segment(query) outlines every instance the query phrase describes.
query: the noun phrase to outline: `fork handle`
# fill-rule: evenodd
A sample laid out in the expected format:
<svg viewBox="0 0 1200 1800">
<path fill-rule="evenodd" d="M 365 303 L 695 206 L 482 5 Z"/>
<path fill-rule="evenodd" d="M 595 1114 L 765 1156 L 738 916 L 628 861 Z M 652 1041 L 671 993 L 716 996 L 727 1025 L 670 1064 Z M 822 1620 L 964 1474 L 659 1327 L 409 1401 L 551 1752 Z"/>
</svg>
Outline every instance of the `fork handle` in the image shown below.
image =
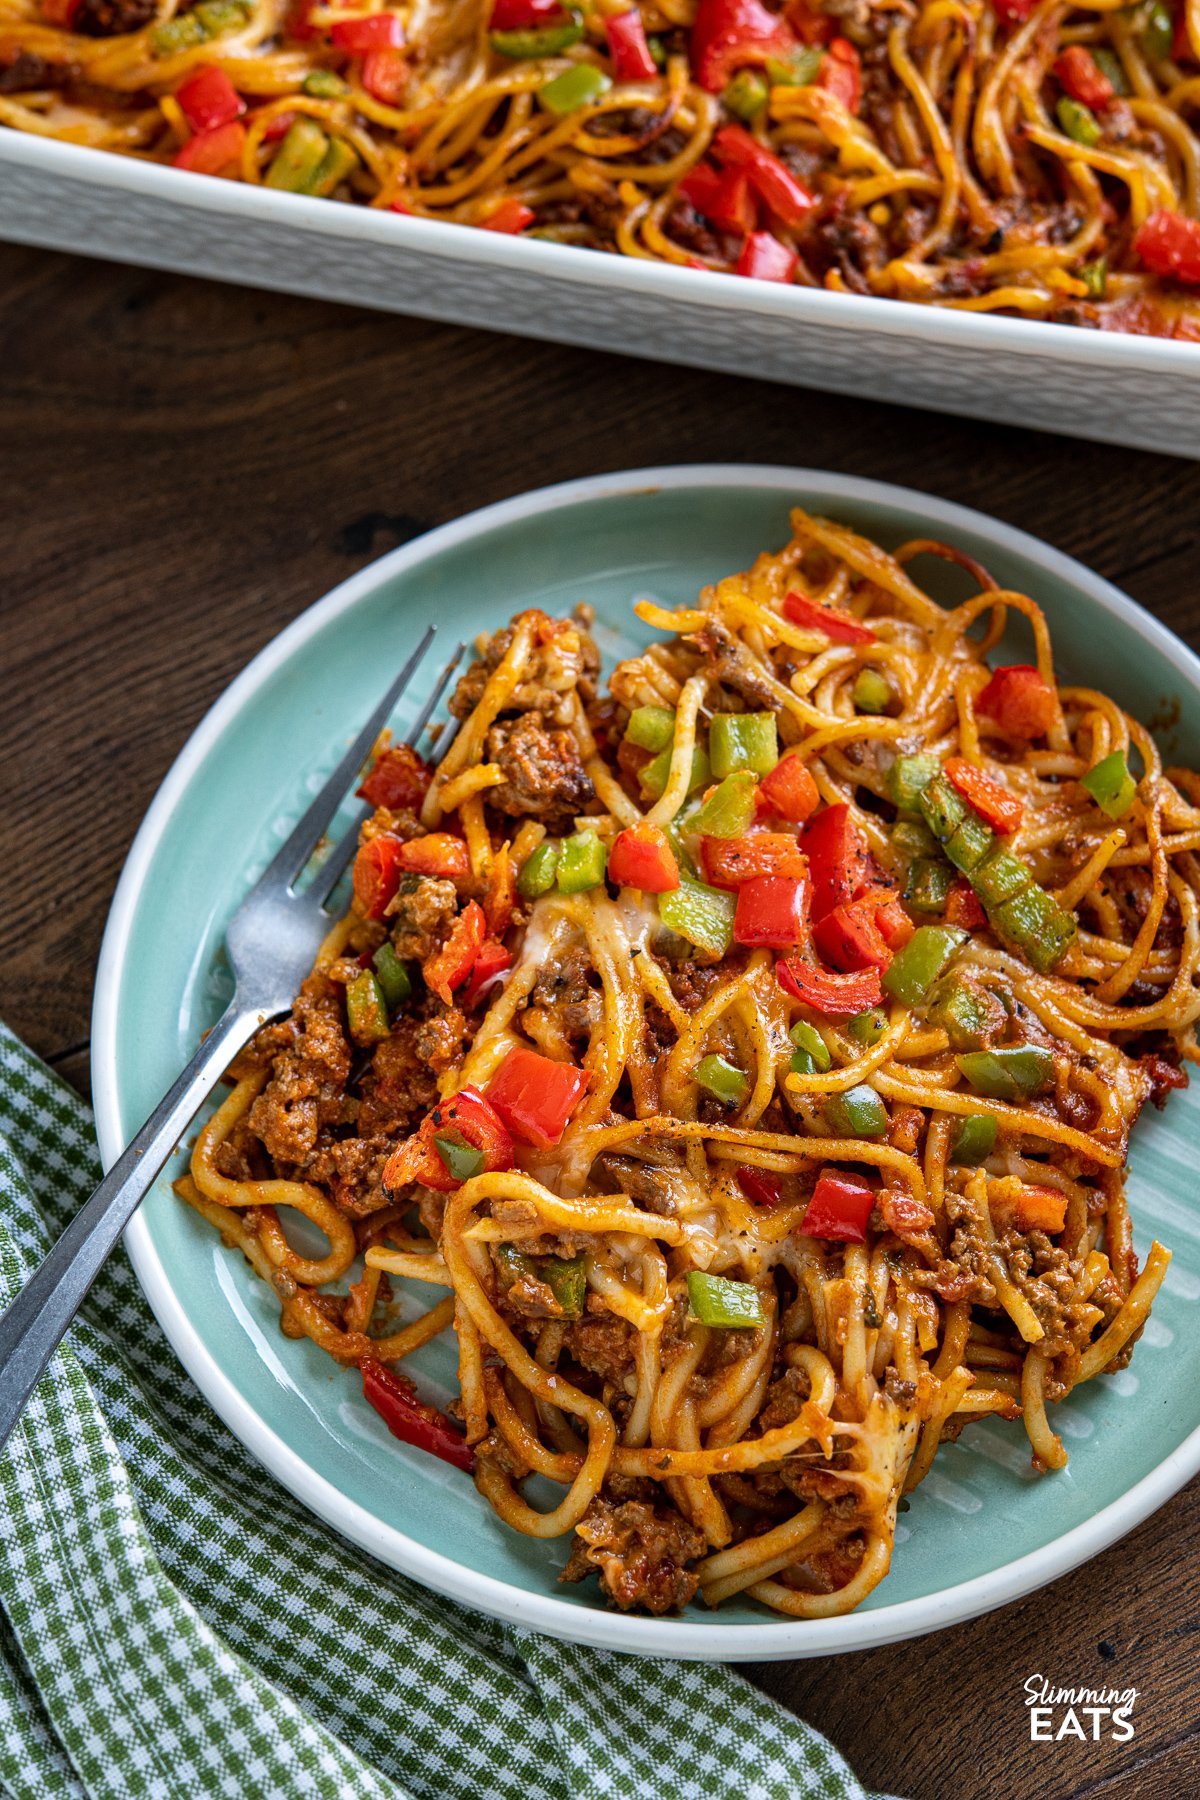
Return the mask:
<svg viewBox="0 0 1200 1800">
<path fill-rule="evenodd" d="M 217 1023 L 197 1052 L 0 1319 L 0 1450 L 6 1443 L 48 1361 L 81 1306 L 97 1274 L 204 1099 L 213 1090 L 231 1059 L 250 1039 L 263 1021 L 263 1013 L 246 1009 L 235 1001 Z"/>
</svg>

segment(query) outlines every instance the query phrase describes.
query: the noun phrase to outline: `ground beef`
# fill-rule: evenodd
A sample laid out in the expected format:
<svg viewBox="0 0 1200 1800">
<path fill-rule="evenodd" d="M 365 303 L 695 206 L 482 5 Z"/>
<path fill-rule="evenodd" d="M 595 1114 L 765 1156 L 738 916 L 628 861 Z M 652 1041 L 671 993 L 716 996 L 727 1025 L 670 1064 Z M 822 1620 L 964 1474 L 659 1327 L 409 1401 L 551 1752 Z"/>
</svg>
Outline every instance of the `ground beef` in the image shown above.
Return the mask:
<svg viewBox="0 0 1200 1800">
<path fill-rule="evenodd" d="M 722 685 L 729 688 L 756 708 L 778 711 L 778 703 L 756 660 L 720 621 L 714 620 L 693 635 L 691 641 L 703 654 L 710 668 Z"/>
<path fill-rule="evenodd" d="M 664 963 L 673 996 L 686 1011 L 695 1013 L 709 996 L 719 977 L 717 969 L 688 960 L 675 963 Z"/>
<path fill-rule="evenodd" d="M 1170 1092 L 1189 1086 L 1189 1078 L 1186 1070 L 1159 1054 L 1149 1054 L 1140 1059 L 1150 1081 L 1150 1097 L 1157 1109 L 1163 1110 Z"/>
<path fill-rule="evenodd" d="M 1092 1326 L 1082 1315 L 1090 1304 L 1075 1297 L 1082 1270 L 1080 1261 L 1073 1259 L 1041 1230 L 1024 1234 L 1012 1226 L 999 1236 L 997 1244 L 1010 1280 L 1027 1301 L 1047 1334 L 1039 1347 L 1052 1357 L 1071 1349 L 1080 1350 L 1090 1338 Z"/>
<path fill-rule="evenodd" d="M 428 1024 L 404 1015 L 394 1023 L 390 1036 L 377 1046 L 369 1069 L 363 1077 L 357 1124 L 360 1137 L 393 1139 L 410 1134 L 438 1099 L 436 1072 L 421 1049 L 428 1032 Z"/>
<path fill-rule="evenodd" d="M 639 1606 L 658 1616 L 679 1609 L 691 1599 L 698 1587 L 698 1577 L 685 1566 L 705 1554 L 706 1543 L 702 1534 L 673 1510 L 632 1500 L 616 1504 L 598 1497 L 576 1527 L 577 1541 L 560 1580 L 577 1582 L 598 1569 L 601 1589 L 610 1600 L 624 1611 Z"/>
<path fill-rule="evenodd" d="M 387 908 L 391 923 L 391 938 L 398 957 L 423 963 L 440 944 L 457 912 L 458 896 L 453 882 L 442 878 L 417 876 L 404 881 Z"/>
<path fill-rule="evenodd" d="M 764 1433 L 790 1423 L 797 1418 L 810 1393 L 810 1383 L 806 1374 L 801 1370 L 789 1368 L 768 1387 L 765 1403 L 758 1419 L 758 1425 Z"/>
<path fill-rule="evenodd" d="M 342 990 L 320 972 L 305 979 L 293 1011 L 294 1038 L 275 1060 L 273 1076 L 251 1110 L 249 1124 L 276 1163 L 303 1166 L 315 1151 L 321 1127 L 342 1120 L 344 1090 L 351 1069 L 351 1050 L 345 1034 Z"/>
<path fill-rule="evenodd" d="M 487 759 L 500 765 L 505 782 L 487 792 L 488 805 L 514 817 L 542 819 L 551 832 L 567 831 L 573 819 L 594 797 L 593 783 L 583 768 L 575 736 L 567 730 L 548 729 L 541 713 L 535 709 L 514 720 L 499 721 L 487 734 Z"/>
<path fill-rule="evenodd" d="M 154 19 L 157 9 L 155 0 L 81 0 L 73 22 L 73 30 L 80 35 L 95 37 L 106 37 L 129 34 L 139 30 Z"/>
<path fill-rule="evenodd" d="M 466 1017 L 458 1007 L 447 1008 L 439 1001 L 434 1000 L 436 1011 L 417 1025 L 415 1036 L 418 1057 L 436 1074 L 443 1074 L 461 1061 L 467 1033 Z"/>
<path fill-rule="evenodd" d="M 641 1209 L 666 1217 L 676 1216 L 678 1209 L 675 1193 L 675 1181 L 679 1169 L 662 1166 L 633 1157 L 610 1152 L 600 1156 L 593 1165 L 592 1180 L 605 1188 L 626 1193 Z"/>
<path fill-rule="evenodd" d="M 556 725 L 566 722 L 565 699 L 576 691 L 585 705 L 593 699 L 601 658 L 581 618 L 553 620 L 538 612 L 534 644 L 522 678 L 504 710 L 510 714 L 538 710 Z M 464 719 L 474 710 L 492 673 L 502 660 L 512 641 L 514 623 L 493 635 L 460 680 L 448 705 L 455 718 Z"/>
<path fill-rule="evenodd" d="M 564 1351 L 576 1363 L 598 1376 L 611 1387 L 622 1388 L 626 1374 L 633 1368 L 636 1332 L 630 1323 L 609 1312 L 585 1317 L 570 1326 L 564 1339 Z"/>
<path fill-rule="evenodd" d="M 602 992 L 588 980 L 592 965 L 585 951 L 577 946 L 569 948 L 554 962 L 543 967 L 532 991 L 531 1000 L 534 1005 L 554 1010 L 560 1030 L 569 1038 L 583 1038 L 600 1017 L 602 1009 Z"/>
<path fill-rule="evenodd" d="M 78 68 L 73 64 L 49 61 L 34 53 L 20 50 L 14 60 L 0 64 L 0 95 L 39 89 L 62 88 L 78 76 Z"/>
</svg>

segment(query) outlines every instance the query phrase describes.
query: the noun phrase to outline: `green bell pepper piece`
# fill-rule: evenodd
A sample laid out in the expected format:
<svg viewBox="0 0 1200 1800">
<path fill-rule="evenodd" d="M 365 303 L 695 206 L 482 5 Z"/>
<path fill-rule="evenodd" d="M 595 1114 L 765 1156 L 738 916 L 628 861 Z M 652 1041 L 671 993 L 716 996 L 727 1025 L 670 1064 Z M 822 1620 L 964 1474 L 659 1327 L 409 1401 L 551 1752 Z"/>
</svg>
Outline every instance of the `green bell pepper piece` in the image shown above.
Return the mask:
<svg viewBox="0 0 1200 1800">
<path fill-rule="evenodd" d="M 1101 128 L 1094 112 L 1086 105 L 1068 96 L 1061 96 L 1057 102 L 1056 111 L 1059 123 L 1064 133 L 1073 140 L 1087 147 L 1094 147 L 1100 141 Z"/>
<path fill-rule="evenodd" d="M 721 99 L 727 111 L 746 123 L 751 123 L 764 109 L 768 101 L 769 89 L 767 78 L 760 72 L 744 67 L 731 79 L 722 92 Z"/>
<path fill-rule="evenodd" d="M 846 1023 L 847 1034 L 856 1042 L 866 1048 L 872 1048 L 879 1042 L 887 1028 L 888 1022 L 887 1014 L 877 1009 L 870 1009 L 850 1018 Z"/>
<path fill-rule="evenodd" d="M 1092 58 L 1113 87 L 1115 93 L 1122 96 L 1128 96 L 1131 90 L 1124 66 L 1117 54 L 1105 46 L 1091 47 Z"/>
<path fill-rule="evenodd" d="M 932 996 L 927 1015 L 931 1024 L 946 1031 L 951 1047 L 958 1052 L 982 1048 L 994 1017 L 982 995 L 965 983 L 952 976 L 937 986 Z"/>
<path fill-rule="evenodd" d="M 699 949 L 718 956 L 726 955 L 732 941 L 733 924 L 737 896 L 711 887 L 704 883 L 681 878 L 680 887 L 658 897 L 658 911 L 663 924 Z"/>
<path fill-rule="evenodd" d="M 391 942 L 385 942 L 373 953 L 372 962 L 375 974 L 389 1011 L 393 1012 L 411 997 L 413 990 L 411 974 L 407 964 L 398 956 Z"/>
<path fill-rule="evenodd" d="M 331 141 L 328 149 L 305 192 L 318 197 L 328 197 L 358 163 L 358 156 L 351 146 L 342 139 L 336 138 Z"/>
<path fill-rule="evenodd" d="M 1020 894 L 1004 902 L 989 915 L 993 927 L 1019 949 L 1038 972 L 1047 973 L 1053 969 L 1076 934 L 1077 924 L 1073 915 L 1061 907 L 1055 899 L 1034 882 Z"/>
<path fill-rule="evenodd" d="M 673 748 L 669 745 L 639 772 L 639 781 L 644 794 L 653 799 L 658 799 L 665 790 L 669 778 Z M 691 768 L 687 790 L 688 796 L 707 785 L 710 778 L 710 767 L 707 752 L 698 744 L 693 747 Z"/>
<path fill-rule="evenodd" d="M 1080 269 L 1079 274 L 1084 283 L 1089 298 L 1101 300 L 1106 297 L 1108 268 L 1107 258 L 1101 257 L 1085 265 Z"/>
<path fill-rule="evenodd" d="M 577 63 L 551 80 L 538 90 L 538 101 L 547 110 L 561 117 L 595 101 L 612 86 L 612 78 L 590 63 Z"/>
<path fill-rule="evenodd" d="M 913 910 L 924 913 L 939 914 L 943 912 L 947 896 L 955 878 L 955 871 L 944 858 L 917 857 L 911 864 L 903 894 L 903 903 Z"/>
<path fill-rule="evenodd" d="M 740 837 L 748 830 L 755 817 L 757 780 L 753 771 L 742 769 L 726 776 L 702 805 L 691 822 L 692 829 L 702 834 L 725 838 Z"/>
<path fill-rule="evenodd" d="M 936 840 L 945 846 L 957 829 L 969 815 L 967 804 L 943 775 L 939 773 L 933 776 L 917 797 L 917 806 Z"/>
<path fill-rule="evenodd" d="M 309 193 L 330 147 L 330 139 L 314 120 L 306 116 L 300 116 L 293 121 L 272 161 L 265 178 L 265 185 L 277 190 L 301 193 Z"/>
<path fill-rule="evenodd" d="M 1012 1102 L 1029 1098 L 1043 1091 L 1053 1082 L 1055 1066 L 1053 1052 L 1041 1046 L 1029 1044 L 969 1052 L 956 1057 L 957 1065 L 972 1088 L 985 1097 Z"/>
<path fill-rule="evenodd" d="M 822 1111 L 824 1120 L 836 1137 L 873 1139 L 887 1135 L 888 1117 L 885 1105 L 876 1091 L 867 1084 L 860 1084 L 840 1093 L 829 1094 L 824 1099 Z"/>
<path fill-rule="evenodd" d="M 1172 55 L 1175 28 L 1173 10 L 1162 0 L 1155 0 L 1155 4 L 1151 7 L 1139 37 L 1140 46 L 1147 57 L 1154 61 L 1164 60 Z"/>
<path fill-rule="evenodd" d="M 922 926 L 893 958 L 882 978 L 882 985 L 888 993 L 910 1007 L 921 1001 L 956 953 L 968 939 L 969 933 L 961 927 L 945 926 Z"/>
<path fill-rule="evenodd" d="M 637 707 L 631 712 L 624 735 L 626 741 L 655 754 L 670 748 L 674 736 L 676 715 L 673 709 L 655 705 Z"/>
<path fill-rule="evenodd" d="M 213 39 L 237 30 L 247 23 L 253 8 L 244 0 L 201 0 L 193 10 L 194 15 L 199 21 L 207 39 Z"/>
<path fill-rule="evenodd" d="M 323 98 L 334 98 L 342 96 L 349 91 L 346 83 L 332 71 L 327 69 L 317 69 L 305 76 L 302 86 L 303 91 L 308 97 Z"/>
<path fill-rule="evenodd" d="M 799 49 L 786 59 L 772 58 L 768 59 L 765 66 L 768 80 L 771 86 L 807 86 L 815 80 L 822 64 L 822 51 L 814 45 Z"/>
<path fill-rule="evenodd" d="M 977 896 L 989 914 L 993 909 L 1026 889 L 1033 881 L 1032 871 L 1029 866 L 998 842 L 971 872 L 969 879 Z"/>
<path fill-rule="evenodd" d="M 587 1285 L 585 1256 L 582 1252 L 571 1258 L 549 1256 L 538 1260 L 538 1274 L 549 1287 L 566 1318 L 577 1319 L 583 1315 L 586 1299 Z"/>
<path fill-rule="evenodd" d="M 720 780 L 739 770 L 750 770 L 762 776 L 774 768 L 779 759 L 776 719 L 769 711 L 745 714 L 717 713 L 711 720 L 709 732 L 709 751 L 712 773 Z"/>
<path fill-rule="evenodd" d="M 555 843 L 544 839 L 530 854 L 519 871 L 516 883 L 518 893 L 523 898 L 533 900 L 545 894 L 554 886 L 559 862 L 559 850 Z"/>
<path fill-rule="evenodd" d="M 796 1049 L 807 1056 L 811 1064 L 809 1069 L 795 1072 L 828 1072 L 832 1063 L 831 1055 L 819 1031 L 806 1021 L 798 1021 L 790 1030 L 789 1036 Z"/>
<path fill-rule="evenodd" d="M 997 1135 L 997 1123 L 994 1116 L 989 1114 L 971 1114 L 959 1118 L 952 1131 L 949 1153 L 950 1162 L 962 1165 L 982 1163 L 993 1152 Z"/>
<path fill-rule="evenodd" d="M 866 665 L 858 672 L 852 691 L 852 700 L 857 711 L 864 714 L 877 715 L 885 713 L 893 700 L 893 692 L 885 677 L 875 668 Z"/>
<path fill-rule="evenodd" d="M 969 811 L 944 845 L 945 854 L 955 867 L 969 875 L 986 856 L 995 843 L 995 835 L 991 829 L 979 816 Z"/>
<path fill-rule="evenodd" d="M 940 776 L 941 766 L 940 759 L 931 752 L 898 756 L 891 766 L 888 776 L 890 797 L 900 811 L 910 813 L 918 811 L 921 795 L 935 777 Z"/>
<path fill-rule="evenodd" d="M 387 1038 L 390 1032 L 387 1006 L 381 986 L 375 974 L 365 969 L 346 989 L 347 1020 L 351 1037 L 359 1045 L 368 1046 Z"/>
<path fill-rule="evenodd" d="M 701 1059 L 695 1070 L 695 1079 L 698 1085 L 728 1108 L 736 1108 L 744 1104 L 750 1088 L 748 1077 L 743 1071 L 719 1055 L 709 1054 Z"/>
<path fill-rule="evenodd" d="M 489 32 L 489 43 L 495 52 L 512 59 L 534 59 L 556 55 L 580 41 L 585 33 L 581 15 L 573 12 L 571 17 L 562 23 L 541 28 L 519 28 Z"/>
<path fill-rule="evenodd" d="M 1081 778 L 1081 785 L 1086 789 L 1100 809 L 1110 818 L 1116 820 L 1128 811 L 1136 794 L 1136 783 L 1128 769 L 1124 753 L 1118 750 L 1111 753 L 1100 761 Z"/>
<path fill-rule="evenodd" d="M 592 829 L 583 829 L 562 841 L 557 868 L 557 884 L 559 892 L 569 895 L 593 889 L 604 881 L 607 862 L 607 849 Z"/>
<path fill-rule="evenodd" d="M 902 816 L 897 818 L 891 829 L 891 842 L 898 854 L 910 860 L 920 857 L 930 858 L 939 854 L 939 845 L 927 826 L 920 817 Z"/>
<path fill-rule="evenodd" d="M 457 1131 L 436 1132 L 433 1141 L 436 1152 L 453 1179 L 464 1182 L 483 1171 L 486 1159 L 484 1152 L 476 1146 L 468 1143 Z"/>
<path fill-rule="evenodd" d="M 156 26 L 151 34 L 151 48 L 155 56 L 167 57 L 206 41 L 207 34 L 201 21 L 194 11 L 171 19 Z"/>
<path fill-rule="evenodd" d="M 765 1315 L 759 1293 L 752 1284 L 694 1270 L 688 1272 L 687 1283 L 689 1306 L 692 1314 L 702 1325 L 723 1329 L 735 1329 L 765 1325 Z"/>
</svg>

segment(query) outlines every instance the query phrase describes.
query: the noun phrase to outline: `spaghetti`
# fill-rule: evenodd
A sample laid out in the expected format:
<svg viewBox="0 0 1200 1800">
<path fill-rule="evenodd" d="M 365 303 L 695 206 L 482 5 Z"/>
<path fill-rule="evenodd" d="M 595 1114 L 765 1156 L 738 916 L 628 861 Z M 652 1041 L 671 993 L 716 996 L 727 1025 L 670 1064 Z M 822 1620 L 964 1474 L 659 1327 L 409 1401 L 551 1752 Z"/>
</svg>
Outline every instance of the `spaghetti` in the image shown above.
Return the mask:
<svg viewBox="0 0 1200 1800">
<path fill-rule="evenodd" d="M 781 12 L 752 0 L 488 0 L 408 0 L 388 9 L 311 0 L 0 0 L 0 123 L 20 130 L 266 186 L 673 264 L 826 289 L 1192 340 L 1200 334 L 1194 291 L 1200 283 L 1200 145 L 1193 126 L 1200 95 L 1200 7 L 1187 0 L 790 0 Z"/>
<path fill-rule="evenodd" d="M 1022 1422 L 1040 1471 L 1066 1464 L 1048 1407 L 1131 1354 L 1170 1257 L 1156 1242 L 1139 1272 L 1123 1183 L 1130 1133 L 1142 1107 L 1185 1084 L 1200 1007 L 1200 776 L 1164 767 L 1150 733 L 1097 690 L 1058 683 L 1041 610 L 950 547 L 920 540 L 888 553 L 843 525 L 796 511 L 791 542 L 676 611 L 642 600 L 636 611 L 667 637 L 615 668 L 603 693 L 586 608 L 563 620 L 529 609 L 481 646 L 450 703 L 459 731 L 434 769 L 409 748 L 381 746 L 362 790 L 374 809 L 360 836 L 351 908 L 331 934 L 289 1020 L 265 1028 L 231 1071 L 232 1091 L 202 1130 L 180 1192 L 277 1291 L 284 1329 L 362 1371 L 365 1394 L 398 1436 L 473 1472 L 479 1490 L 515 1531 L 573 1539 L 566 1579 L 597 1573 L 610 1601 L 663 1613 L 699 1594 L 713 1606 L 740 1592 L 799 1618 L 848 1612 L 888 1571 L 898 1504 L 966 1423 L 993 1416 Z M 451 1419 L 422 1402 L 398 1363 L 453 1326 L 461 1390 Z M 958 563 L 971 597 L 944 610 L 912 573 L 932 555 Z M 1031 663 L 988 667 L 1008 624 L 1029 634 Z M 280 1223 L 298 1214 L 326 1240 L 316 1252 Z M 535 1474 L 557 1495 L 547 1508 L 525 1484 Z"/>
</svg>

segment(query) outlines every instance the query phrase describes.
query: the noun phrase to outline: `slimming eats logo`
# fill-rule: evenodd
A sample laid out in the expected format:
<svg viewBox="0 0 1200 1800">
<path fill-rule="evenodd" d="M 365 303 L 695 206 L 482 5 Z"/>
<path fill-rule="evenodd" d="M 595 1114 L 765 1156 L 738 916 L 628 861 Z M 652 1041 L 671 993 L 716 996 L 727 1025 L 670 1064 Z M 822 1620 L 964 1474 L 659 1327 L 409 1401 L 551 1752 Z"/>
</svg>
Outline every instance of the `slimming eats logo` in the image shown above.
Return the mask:
<svg viewBox="0 0 1200 1800">
<path fill-rule="evenodd" d="M 1069 1739 L 1098 1742 L 1107 1737 L 1116 1743 L 1128 1742 L 1136 1735 L 1131 1715 L 1138 1696 L 1137 1688 L 1106 1688 L 1100 1689 L 1055 1687 L 1040 1673 L 1025 1679 L 1024 1692 L 1029 1713 L 1031 1742 L 1054 1742 Z"/>
</svg>

